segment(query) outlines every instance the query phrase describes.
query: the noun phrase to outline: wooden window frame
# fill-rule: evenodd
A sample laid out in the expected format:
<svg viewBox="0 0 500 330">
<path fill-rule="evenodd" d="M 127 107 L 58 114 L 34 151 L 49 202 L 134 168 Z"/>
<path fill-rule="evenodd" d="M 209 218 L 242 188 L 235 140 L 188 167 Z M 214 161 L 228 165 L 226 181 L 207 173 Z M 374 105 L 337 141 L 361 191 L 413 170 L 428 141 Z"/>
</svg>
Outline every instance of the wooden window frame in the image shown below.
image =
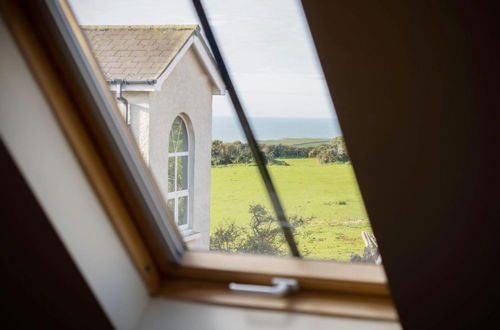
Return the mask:
<svg viewBox="0 0 500 330">
<path fill-rule="evenodd" d="M 117 176 L 117 160 L 107 156 L 103 147 L 107 142 L 105 136 L 89 118 L 88 107 L 92 105 L 87 96 L 79 93 L 77 79 L 64 60 L 64 56 L 70 56 L 60 49 L 64 46 L 56 39 L 50 29 L 55 29 L 47 8 L 43 1 L 12 2 L 0 0 L 0 10 L 15 40 L 47 100 L 89 180 L 148 289 L 152 295 L 216 304 L 326 315 L 333 315 L 391 321 L 397 321 L 398 317 L 392 302 L 383 267 L 375 265 L 339 263 L 292 258 L 256 255 L 233 255 L 210 252 L 184 251 L 180 265 L 167 264 L 159 246 L 154 244 L 155 237 L 147 229 L 147 224 L 138 208 L 134 207 L 133 195 Z M 230 292 L 227 285 L 231 281 L 260 284 L 269 284 L 272 277 L 291 277 L 298 280 L 301 290 L 296 294 L 284 297 L 276 297 Z M 71 28 L 86 49 L 86 56 L 95 71 L 99 72 L 98 66 L 89 49 L 67 2 L 63 0 L 58 2 L 71 24 Z M 142 158 L 133 138 L 129 132 L 127 141 L 134 145 L 136 157 Z M 107 92 L 114 111 L 120 112 L 110 92 Z M 104 77 L 100 74 L 100 88 L 108 90 Z M 159 189 L 153 184 L 153 190 L 160 194 Z M 60 56 L 55 58 L 54 51 Z M 142 166 L 147 169 L 143 161 Z"/>
</svg>

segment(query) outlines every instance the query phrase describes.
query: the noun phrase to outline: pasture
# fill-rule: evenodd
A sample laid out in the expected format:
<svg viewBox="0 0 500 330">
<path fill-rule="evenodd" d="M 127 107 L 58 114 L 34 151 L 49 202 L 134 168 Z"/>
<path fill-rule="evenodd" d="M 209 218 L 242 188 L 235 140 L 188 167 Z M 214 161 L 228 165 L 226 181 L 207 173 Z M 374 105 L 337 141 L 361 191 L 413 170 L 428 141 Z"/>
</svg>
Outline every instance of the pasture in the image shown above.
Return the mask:
<svg viewBox="0 0 500 330">
<path fill-rule="evenodd" d="M 261 144 L 272 145 L 278 145 L 280 144 L 289 146 L 308 147 L 314 147 L 323 144 L 327 144 L 331 142 L 331 138 L 284 138 L 276 140 L 263 140 L 257 141 Z"/>
<path fill-rule="evenodd" d="M 371 231 L 370 225 L 354 175 L 351 164 L 329 164 L 319 165 L 314 157 L 301 159 L 283 159 L 291 166 L 270 166 L 269 168 L 287 214 L 294 214 L 313 218 L 307 226 L 301 230 L 302 234 L 298 238 L 299 248 L 308 258 L 321 259 L 334 259 L 338 261 L 349 261 L 352 253 L 363 254 L 364 244 L 361 237 L 361 231 Z M 259 203 L 271 209 L 256 166 L 251 165 L 212 166 L 211 207 L 211 231 L 232 221 L 240 225 L 246 225 L 250 222 L 249 205 Z"/>
</svg>

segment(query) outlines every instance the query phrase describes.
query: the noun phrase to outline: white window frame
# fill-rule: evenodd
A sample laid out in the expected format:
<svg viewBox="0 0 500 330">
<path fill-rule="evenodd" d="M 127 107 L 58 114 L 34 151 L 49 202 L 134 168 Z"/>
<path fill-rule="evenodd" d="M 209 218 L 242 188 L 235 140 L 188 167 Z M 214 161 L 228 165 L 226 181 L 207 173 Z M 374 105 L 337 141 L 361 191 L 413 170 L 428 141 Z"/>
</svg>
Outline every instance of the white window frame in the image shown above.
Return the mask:
<svg viewBox="0 0 500 330">
<path fill-rule="evenodd" d="M 169 131 L 169 139 L 173 124 L 177 117 L 181 119 L 186 129 L 187 141 L 187 151 L 177 152 L 172 153 L 168 151 L 167 158 L 167 179 L 169 176 L 169 165 L 170 158 L 174 158 L 174 184 L 173 182 L 174 191 L 170 192 L 167 186 L 167 204 L 170 199 L 174 199 L 174 208 L 173 213 L 175 222 L 180 232 L 189 230 L 192 226 L 191 221 L 190 202 L 191 172 L 191 138 L 187 121 L 179 114 L 174 119 Z M 177 162 L 178 158 L 183 156 L 187 156 L 187 167 L 186 171 L 187 175 L 187 189 L 177 191 L 177 171 L 178 167 Z M 178 225 L 178 209 L 179 197 L 187 197 L 186 214 L 186 224 Z"/>
</svg>

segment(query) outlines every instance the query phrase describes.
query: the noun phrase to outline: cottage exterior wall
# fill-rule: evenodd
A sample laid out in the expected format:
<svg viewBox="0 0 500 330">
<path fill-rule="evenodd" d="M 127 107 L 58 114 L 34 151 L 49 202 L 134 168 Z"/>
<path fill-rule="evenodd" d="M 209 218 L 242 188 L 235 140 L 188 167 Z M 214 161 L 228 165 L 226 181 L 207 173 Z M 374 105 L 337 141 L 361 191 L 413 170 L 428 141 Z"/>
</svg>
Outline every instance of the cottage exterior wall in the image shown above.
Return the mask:
<svg viewBox="0 0 500 330">
<path fill-rule="evenodd" d="M 163 84 L 160 91 L 148 92 L 123 92 L 131 105 L 130 127 L 145 158 L 166 200 L 168 183 L 168 152 L 169 134 L 174 120 L 178 115 L 184 119 L 188 129 L 190 154 L 189 175 L 190 204 L 189 211 L 191 230 L 184 232 L 188 246 L 192 248 L 209 249 L 210 223 L 210 180 L 211 158 L 212 124 L 212 96 L 214 87 L 197 57 L 194 51 L 190 49 L 175 67 Z"/>
<path fill-rule="evenodd" d="M 149 165 L 149 152 L 150 148 L 149 141 L 150 115 L 150 92 L 124 92 L 123 94 L 129 102 L 130 112 L 130 116 L 129 120 L 130 128 L 135 138 L 142 155 L 147 164 Z M 122 102 L 120 104 L 120 108 L 124 117 L 125 117 L 125 110 Z"/>
</svg>

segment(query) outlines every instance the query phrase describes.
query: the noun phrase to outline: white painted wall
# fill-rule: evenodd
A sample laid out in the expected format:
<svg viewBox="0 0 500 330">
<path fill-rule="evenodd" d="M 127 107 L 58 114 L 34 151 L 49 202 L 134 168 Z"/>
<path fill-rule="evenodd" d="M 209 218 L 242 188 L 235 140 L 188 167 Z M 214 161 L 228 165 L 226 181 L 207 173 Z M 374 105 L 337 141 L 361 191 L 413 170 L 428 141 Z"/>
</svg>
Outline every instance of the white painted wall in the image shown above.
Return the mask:
<svg viewBox="0 0 500 330">
<path fill-rule="evenodd" d="M 210 182 L 212 123 L 212 96 L 214 87 L 195 52 L 191 48 L 177 64 L 163 84 L 160 91 L 148 92 L 134 92 L 128 91 L 123 93 L 131 105 L 131 129 L 144 156 L 166 200 L 168 183 L 168 142 L 170 130 L 174 119 L 180 115 L 184 118 L 189 132 L 190 166 L 189 170 L 190 208 L 191 230 L 184 233 L 189 247 L 197 249 L 209 249 L 210 221 Z"/>
<path fill-rule="evenodd" d="M 136 141 L 142 155 L 147 164 L 150 165 L 150 132 L 149 134 L 151 114 L 150 103 L 150 92 L 127 92 L 122 94 L 128 99 L 130 110 L 130 128 Z"/>
<path fill-rule="evenodd" d="M 148 308 L 139 325 L 137 330 L 191 330 L 195 329 L 212 330 L 313 330 L 331 329 L 352 330 L 397 330 L 402 328 L 397 322 L 378 321 L 335 317 L 331 317 L 272 311 L 257 310 L 182 302 L 166 299 L 155 299 Z"/>
<path fill-rule="evenodd" d="M 6 29 L 4 22 L 0 20 L 0 102 L 0 135 L 58 234 L 99 302 L 114 326 L 118 329 L 133 329 L 138 321 L 150 299 L 145 287 L 80 166 L 65 138 L 48 105 Z"/>
</svg>

